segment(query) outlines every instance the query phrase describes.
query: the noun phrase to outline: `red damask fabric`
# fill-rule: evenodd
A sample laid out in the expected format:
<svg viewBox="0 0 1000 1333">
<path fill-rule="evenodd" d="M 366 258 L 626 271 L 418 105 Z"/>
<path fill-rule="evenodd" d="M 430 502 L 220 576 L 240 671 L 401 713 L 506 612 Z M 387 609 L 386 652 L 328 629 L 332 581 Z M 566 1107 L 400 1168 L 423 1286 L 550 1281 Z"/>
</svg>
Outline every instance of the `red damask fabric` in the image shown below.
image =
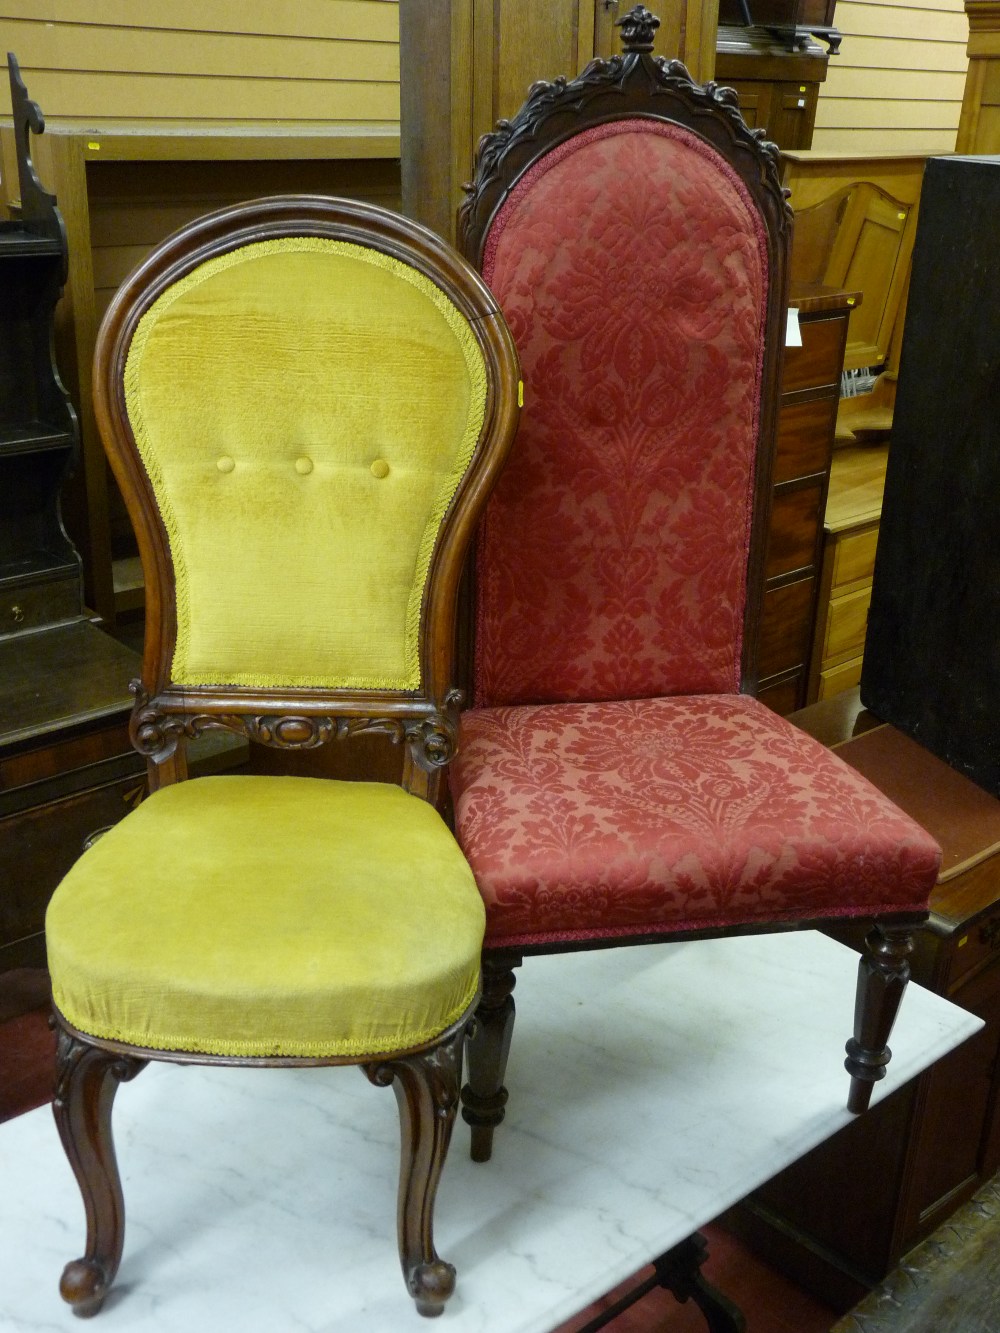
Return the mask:
<svg viewBox="0 0 1000 1333">
<path fill-rule="evenodd" d="M 936 879 L 942 853 L 933 839 L 863 778 L 826 749 L 748 695 L 719 695 L 471 710 L 462 719 L 460 750 L 451 770 L 457 836 L 486 902 L 488 946 L 550 942 L 740 924 L 923 910 Z"/>
<path fill-rule="evenodd" d="M 768 264 L 762 223 L 741 181 L 712 147 L 684 128 L 636 118 L 597 127 L 562 144 L 528 172 L 509 196 L 490 231 L 482 268 L 506 315 L 518 346 L 525 382 L 525 402 L 513 455 L 488 506 L 478 547 L 475 701 L 482 705 L 624 698 L 738 689 Z"/>
</svg>

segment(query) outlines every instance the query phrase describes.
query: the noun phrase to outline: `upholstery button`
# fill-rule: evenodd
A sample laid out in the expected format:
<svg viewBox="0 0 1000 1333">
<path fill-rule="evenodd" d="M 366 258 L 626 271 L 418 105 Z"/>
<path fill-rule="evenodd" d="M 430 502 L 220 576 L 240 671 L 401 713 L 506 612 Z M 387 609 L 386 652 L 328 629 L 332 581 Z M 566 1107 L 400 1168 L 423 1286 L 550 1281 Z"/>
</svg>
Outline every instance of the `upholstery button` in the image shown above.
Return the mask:
<svg viewBox="0 0 1000 1333">
<path fill-rule="evenodd" d="M 304 456 L 297 459 L 295 463 L 295 469 L 297 473 L 304 476 L 312 472 L 314 466 L 313 461 L 309 458 Z"/>
<path fill-rule="evenodd" d="M 389 473 L 389 466 L 385 460 L 381 459 L 375 459 L 372 463 L 370 468 L 372 475 L 378 479 L 384 479 Z"/>
<path fill-rule="evenodd" d="M 231 473 L 235 468 L 235 461 L 231 456 L 223 455 L 217 461 L 217 468 L 222 473 Z"/>
</svg>

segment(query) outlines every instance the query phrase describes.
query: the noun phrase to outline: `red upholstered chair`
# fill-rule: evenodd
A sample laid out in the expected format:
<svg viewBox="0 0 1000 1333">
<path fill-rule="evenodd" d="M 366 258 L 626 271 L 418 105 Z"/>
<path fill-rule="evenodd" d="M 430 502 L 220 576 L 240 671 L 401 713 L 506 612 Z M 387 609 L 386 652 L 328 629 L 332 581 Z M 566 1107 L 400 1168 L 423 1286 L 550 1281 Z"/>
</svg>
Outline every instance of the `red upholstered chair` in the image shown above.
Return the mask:
<svg viewBox="0 0 1000 1333">
<path fill-rule="evenodd" d="M 923 920 L 941 854 L 932 839 L 837 758 L 754 698 L 769 496 L 783 338 L 791 215 L 779 184 L 777 150 L 744 125 L 733 91 L 693 85 L 682 66 L 650 56 L 654 19 L 640 8 L 624 19 L 625 56 L 593 64 L 576 80 L 536 85 L 516 117 L 482 140 L 461 221 L 462 245 L 498 298 L 519 349 L 526 397 L 512 456 L 486 509 L 476 550 L 473 707 L 462 716 L 460 753 L 450 773 L 456 830 L 487 905 L 483 991 L 463 1102 L 476 1160 L 488 1159 L 507 1094 L 502 1086 L 514 1015 L 514 968 L 529 954 L 804 927 L 844 917 L 876 918 L 861 965 L 854 1037 L 848 1044 L 851 1110 L 863 1111 L 890 1055 L 886 1044 L 907 976 L 912 932 Z"/>
</svg>

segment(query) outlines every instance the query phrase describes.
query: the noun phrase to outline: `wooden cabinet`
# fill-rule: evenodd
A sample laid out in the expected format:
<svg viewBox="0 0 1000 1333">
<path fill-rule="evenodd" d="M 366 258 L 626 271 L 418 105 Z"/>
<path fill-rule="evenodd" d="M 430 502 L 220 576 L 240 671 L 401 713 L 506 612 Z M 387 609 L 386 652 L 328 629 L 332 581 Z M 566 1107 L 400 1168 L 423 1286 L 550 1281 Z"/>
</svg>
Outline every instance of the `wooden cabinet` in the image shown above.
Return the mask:
<svg viewBox="0 0 1000 1333">
<path fill-rule="evenodd" d="M 932 895 L 930 925 L 918 935 L 912 966 L 914 980 L 980 1016 L 986 1023 L 981 1032 L 754 1193 L 729 1219 L 729 1223 L 786 1274 L 838 1310 L 847 1310 L 892 1270 L 907 1251 L 928 1235 L 1000 1167 L 1000 802 L 891 726 L 879 726 L 838 746 L 838 753 L 926 826 L 946 851 L 940 879 Z M 846 925 L 830 933 L 858 948 L 867 926 Z M 809 731 L 828 705 L 819 704 L 794 719 Z"/>
<path fill-rule="evenodd" d="M 81 853 L 86 837 L 120 819 L 141 797 L 145 789 L 145 761 L 131 748 L 127 726 L 132 703 L 128 682 L 139 674 L 140 658 L 85 619 L 67 626 L 0 643 L 0 969 L 44 965 L 44 913 L 53 890 Z"/>
<path fill-rule="evenodd" d="M 476 147 L 481 136 L 517 112 L 535 81 L 575 77 L 592 59 L 621 53 L 614 20 L 627 9 L 611 0 L 550 0 L 544 5 L 525 5 L 522 0 L 409 0 L 400 6 L 400 75 L 403 211 L 454 242 L 457 210 L 463 198 L 462 184 L 471 178 Z M 714 76 L 718 0 L 678 0 L 658 13 L 662 21 L 655 40 L 655 53 L 683 59 L 694 79 L 706 82 Z"/>
<path fill-rule="evenodd" d="M 1000 4 L 995 0 L 965 0 L 965 8 L 969 23 L 968 57 L 969 63 L 955 151 L 960 154 L 994 154 L 1000 151 Z"/>
<path fill-rule="evenodd" d="M 67 271 L 65 233 L 54 198 L 41 187 L 30 166 L 29 127 L 40 133 L 43 121 L 10 62 L 20 201 L 17 215 L 0 225 L 0 277 L 4 298 L 0 308 L 0 970 L 44 962 L 43 917 L 50 894 L 82 849 L 84 836 L 115 821 L 143 789 L 145 767 L 128 742 L 129 679 L 138 675 L 139 657 L 96 628 L 83 614 L 80 558 L 63 529 L 60 504 L 62 482 L 77 453 L 76 419 L 52 359 L 53 316 Z"/>
<path fill-rule="evenodd" d="M 839 155 L 817 152 L 784 152 L 783 157 L 783 184 L 788 188 L 795 217 L 791 280 L 862 291 L 864 297 L 851 314 L 844 364 L 847 369 L 884 366 L 896 370 L 911 259 L 916 232 L 919 197 L 926 158 L 921 155 Z"/>
<path fill-rule="evenodd" d="M 816 632 L 809 686 L 809 701 L 822 700 L 857 685 L 860 680 L 871 593 L 888 448 L 884 445 L 838 448 L 833 453 L 824 528 L 824 545 Z"/>
<path fill-rule="evenodd" d="M 823 546 L 823 522 L 849 316 L 861 298 L 860 293 L 792 286 L 791 305 L 797 309 L 802 346 L 786 348 L 779 418 L 761 636 L 759 697 L 777 712 L 786 713 L 805 705 Z"/>
<path fill-rule="evenodd" d="M 794 49 L 765 27 L 741 27 L 720 25 L 717 38 L 715 78 L 718 82 L 734 88 L 739 96 L 741 112 L 749 126 L 766 130 L 768 138 L 784 150 L 801 150 L 811 148 L 820 88 L 827 76 L 828 52 L 803 32 Z"/>
</svg>

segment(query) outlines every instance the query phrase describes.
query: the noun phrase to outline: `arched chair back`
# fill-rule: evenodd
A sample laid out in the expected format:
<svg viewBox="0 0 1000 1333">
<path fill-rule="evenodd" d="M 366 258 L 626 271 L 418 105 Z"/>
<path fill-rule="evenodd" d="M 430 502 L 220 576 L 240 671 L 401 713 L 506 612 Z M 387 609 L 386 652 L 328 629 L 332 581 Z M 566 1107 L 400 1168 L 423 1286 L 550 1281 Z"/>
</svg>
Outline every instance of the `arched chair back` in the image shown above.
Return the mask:
<svg viewBox="0 0 1000 1333">
<path fill-rule="evenodd" d="M 466 861 L 432 801 L 457 733 L 454 640 L 457 588 L 471 532 L 513 437 L 517 413 L 517 356 L 494 299 L 472 269 L 434 235 L 394 214 L 357 202 L 291 195 L 232 207 L 194 222 L 158 246 L 116 294 L 98 337 L 95 370 L 96 417 L 138 537 L 146 583 L 147 642 L 132 723 L 133 742 L 148 759 L 151 795 L 81 856 L 54 893 L 45 923 L 58 1038 L 56 1122 L 87 1205 L 87 1251 L 64 1271 L 61 1292 L 80 1315 L 100 1310 L 123 1254 L 125 1210 L 110 1128 L 115 1089 L 153 1060 L 250 1066 L 359 1064 L 375 1085 L 395 1087 L 403 1138 L 397 1210 L 399 1255 L 407 1288 L 421 1314 L 439 1314 L 456 1277 L 433 1247 L 433 1206 L 459 1093 L 463 1041 L 479 992 L 484 909 Z M 186 742 L 216 728 L 291 752 L 381 732 L 406 746 L 403 784 L 233 772 L 187 778 Z"/>
</svg>

